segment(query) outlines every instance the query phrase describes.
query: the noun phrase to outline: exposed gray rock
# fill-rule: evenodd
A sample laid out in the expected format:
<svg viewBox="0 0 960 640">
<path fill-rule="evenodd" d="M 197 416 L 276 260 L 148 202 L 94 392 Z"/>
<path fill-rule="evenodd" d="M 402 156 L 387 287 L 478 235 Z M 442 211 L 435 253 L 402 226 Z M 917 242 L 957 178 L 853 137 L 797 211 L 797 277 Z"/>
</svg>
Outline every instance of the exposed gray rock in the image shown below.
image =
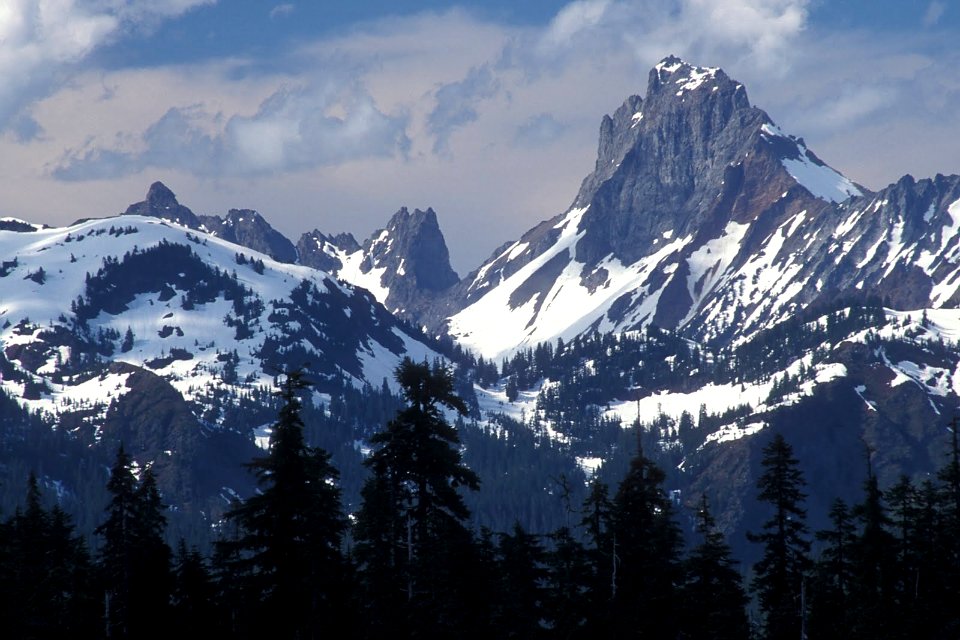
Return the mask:
<svg viewBox="0 0 960 640">
<path fill-rule="evenodd" d="M 145 200 L 138 203 L 131 204 L 124 213 L 124 215 L 139 215 L 153 217 L 168 220 L 195 229 L 199 229 L 200 222 L 197 216 L 188 208 L 179 203 L 174 193 L 162 183 L 157 181 L 150 186 Z"/>
<path fill-rule="evenodd" d="M 297 262 L 297 250 L 291 241 L 275 229 L 256 211 L 248 209 L 230 209 L 225 219 L 214 216 L 203 216 L 199 217 L 202 228 L 219 237 L 268 255 L 279 262 L 292 263 Z"/>
<path fill-rule="evenodd" d="M 915 181 L 909 176 L 874 195 L 830 168 L 798 138 L 782 133 L 764 111 L 750 105 L 745 88 L 719 69 L 697 67 L 670 56 L 650 70 L 645 97 L 632 96 L 601 123 L 596 167 L 584 180 L 569 210 L 534 227 L 517 241 L 500 247 L 483 265 L 422 313 L 419 322 L 441 332 L 445 319 L 476 303 L 499 287 L 508 287 L 511 312 L 530 314 L 517 323 L 516 347 L 573 335 L 589 326 L 621 331 L 652 324 L 678 330 L 697 340 L 724 343 L 770 326 L 808 305 L 829 305 L 838 299 L 877 297 L 900 309 L 956 305 L 960 300 L 960 176 Z M 552 317 L 544 300 L 583 299 L 583 288 L 590 299 L 579 314 L 558 303 L 569 317 Z M 636 273 L 636 279 L 625 292 L 622 280 L 611 290 L 611 270 Z M 518 272 L 535 260 L 539 269 Z"/>
</svg>

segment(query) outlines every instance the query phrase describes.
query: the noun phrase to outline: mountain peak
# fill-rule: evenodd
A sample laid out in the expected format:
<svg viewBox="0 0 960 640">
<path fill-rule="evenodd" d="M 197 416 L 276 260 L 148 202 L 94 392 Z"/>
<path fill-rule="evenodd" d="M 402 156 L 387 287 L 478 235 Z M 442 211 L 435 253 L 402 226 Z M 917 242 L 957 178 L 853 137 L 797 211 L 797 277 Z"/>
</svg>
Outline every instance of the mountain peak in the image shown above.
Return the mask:
<svg viewBox="0 0 960 640">
<path fill-rule="evenodd" d="M 408 270 L 413 275 L 417 288 L 430 291 L 441 291 L 457 283 L 459 278 L 449 265 L 449 253 L 434 210 L 429 207 L 425 210 L 415 209 L 411 213 L 407 207 L 401 207 L 391 218 L 386 228 L 364 244 L 364 250 L 370 257 L 372 266 L 385 266 L 389 262 L 398 261 L 393 267 L 401 272 Z"/>
<path fill-rule="evenodd" d="M 673 55 L 663 58 L 649 73 L 647 96 L 649 98 L 661 91 L 668 90 L 676 96 L 681 96 L 685 93 L 703 87 L 707 87 L 713 91 L 717 91 L 719 83 L 732 82 L 719 67 L 703 67 L 690 64 Z"/>
<path fill-rule="evenodd" d="M 473 275 L 448 324 L 451 335 L 486 355 L 499 357 L 520 345 L 571 337 L 589 328 L 630 330 L 649 324 L 686 331 L 697 339 L 726 340 L 749 324 L 756 328 L 788 311 L 790 305 L 815 299 L 832 284 L 818 274 L 793 283 L 795 266 L 783 276 L 789 293 L 767 302 L 760 294 L 762 267 L 774 257 L 765 255 L 790 235 L 790 251 L 779 258 L 787 265 L 813 241 L 797 236 L 802 225 L 830 225 L 833 207 L 863 194 L 863 190 L 820 160 L 800 139 L 781 132 L 766 113 L 750 104 L 745 87 L 717 67 L 700 67 L 670 55 L 651 68 L 646 96 L 631 96 L 601 122 L 596 168 L 585 179 L 570 209 L 532 229 L 518 241 L 503 247 Z M 491 323 L 502 300 L 509 300 L 509 313 Z"/>
<path fill-rule="evenodd" d="M 169 203 L 178 204 L 175 194 L 165 185 L 159 181 L 155 181 L 149 188 L 146 199 L 150 203 L 154 203 L 160 205 Z"/>
<path fill-rule="evenodd" d="M 270 225 L 260 213 L 251 209 L 230 209 L 223 220 L 218 216 L 203 216 L 201 220 L 203 228 L 213 234 L 224 239 L 268 255 L 279 262 L 290 263 L 296 262 L 298 254 L 293 243 Z"/>
<path fill-rule="evenodd" d="M 145 200 L 137 203 L 131 204 L 124 213 L 124 215 L 140 215 L 164 219 L 193 228 L 199 228 L 200 222 L 196 215 L 188 208 L 180 204 L 172 190 L 161 182 L 155 181 L 149 188 Z"/>
</svg>

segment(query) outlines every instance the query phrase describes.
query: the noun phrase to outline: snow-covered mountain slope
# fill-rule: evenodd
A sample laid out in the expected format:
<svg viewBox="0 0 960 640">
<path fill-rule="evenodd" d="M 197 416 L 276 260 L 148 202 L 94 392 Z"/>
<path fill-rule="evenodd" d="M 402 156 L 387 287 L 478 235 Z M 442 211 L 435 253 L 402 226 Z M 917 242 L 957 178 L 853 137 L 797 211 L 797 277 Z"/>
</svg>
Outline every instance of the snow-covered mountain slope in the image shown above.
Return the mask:
<svg viewBox="0 0 960 640">
<path fill-rule="evenodd" d="M 268 255 L 278 262 L 303 265 L 324 271 L 343 281 L 367 290 L 393 313 L 407 321 L 424 321 L 433 326 L 442 312 L 435 310 L 437 298 L 460 281 L 450 265 L 448 250 L 433 209 L 409 211 L 405 206 L 392 216 L 385 228 L 377 230 L 362 245 L 349 233 L 327 235 L 318 230 L 303 234 L 296 245 L 272 227 L 259 212 L 248 209 L 231 209 L 224 218 L 216 215 L 198 215 L 177 201 L 175 194 L 164 184 L 155 181 L 150 187 L 144 201 L 129 205 L 124 215 L 142 215 L 177 223 Z"/>
<path fill-rule="evenodd" d="M 874 306 L 854 305 L 819 314 L 808 311 L 741 344 L 713 350 L 652 326 L 639 331 L 578 336 L 553 350 L 548 344 L 516 354 L 505 366 L 507 378 L 476 393 L 490 423 L 498 412 L 522 422 L 538 436 L 551 439 L 576 459 L 586 473 L 609 473 L 625 464 L 639 436 L 665 469 L 676 498 L 690 507 L 705 490 L 711 496 L 724 527 L 734 540 L 743 540 L 743 531 L 756 529 L 755 478 L 759 468 L 760 451 L 774 433 L 782 433 L 793 445 L 808 477 L 810 514 L 814 527 L 825 526 L 830 502 L 838 496 L 852 503 L 859 500 L 865 470 L 864 453 L 869 450 L 872 467 L 884 487 L 895 483 L 902 474 L 924 478 L 945 464 L 949 442 L 946 426 L 960 405 L 960 309 L 933 309 L 905 312 Z"/>
<path fill-rule="evenodd" d="M 602 122 L 597 164 L 568 211 L 541 224 L 499 250 L 449 294 L 447 330 L 459 343 L 495 360 L 535 343 L 570 338 L 587 330 L 624 331 L 652 325 L 675 329 L 701 342 L 724 344 L 770 327 L 808 305 L 830 304 L 839 298 L 877 296 L 900 309 L 953 305 L 960 282 L 960 228 L 960 176 L 915 182 L 910 176 L 874 195 L 827 166 L 799 139 L 782 133 L 765 112 L 750 105 L 744 87 L 716 68 L 695 67 L 671 56 L 651 70 L 645 99 L 633 96 Z"/>
<path fill-rule="evenodd" d="M 330 237 L 317 230 L 303 235 L 297 245 L 300 263 L 323 269 L 347 282 L 367 289 L 392 312 L 406 319 L 416 319 L 422 321 L 431 314 L 432 307 L 439 296 L 459 282 L 459 278 L 450 266 L 448 250 L 433 209 L 409 211 L 405 206 L 395 213 L 384 228 L 376 231 L 361 246 L 350 233 Z"/>
<path fill-rule="evenodd" d="M 112 400 L 125 393 L 130 372 L 144 368 L 165 378 L 202 414 L 214 392 L 240 394 L 258 387 L 271 388 L 280 370 L 305 365 L 320 392 L 343 384 L 381 383 L 405 355 L 420 360 L 438 355 L 401 325 L 369 294 L 310 267 L 282 263 L 212 235 L 153 217 L 127 215 L 116 218 L 89 220 L 64 228 L 0 231 L 0 343 L 6 363 L 1 389 L 32 408 L 58 414 L 79 407 L 99 407 L 100 417 Z M 109 367 L 119 361 L 133 367 Z"/>
<path fill-rule="evenodd" d="M 175 195 L 167 186 L 160 182 L 155 182 L 149 188 L 144 201 L 132 204 L 125 210 L 124 215 L 136 215 L 152 217 L 176 223 L 203 232 L 268 255 L 278 262 L 293 263 L 297 262 L 297 252 L 292 242 L 270 226 L 268 222 L 256 211 L 248 209 L 231 209 L 223 219 L 217 215 L 197 215 L 187 207 L 179 203 Z"/>
</svg>

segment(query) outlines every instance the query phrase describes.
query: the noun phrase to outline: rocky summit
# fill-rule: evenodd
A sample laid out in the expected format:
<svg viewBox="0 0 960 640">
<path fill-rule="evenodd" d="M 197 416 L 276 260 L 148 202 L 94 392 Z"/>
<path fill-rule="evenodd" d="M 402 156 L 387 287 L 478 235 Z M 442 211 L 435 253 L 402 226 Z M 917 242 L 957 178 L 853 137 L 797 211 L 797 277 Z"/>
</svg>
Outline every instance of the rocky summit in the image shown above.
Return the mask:
<svg viewBox="0 0 960 640">
<path fill-rule="evenodd" d="M 585 179 L 569 210 L 544 222 L 502 248 L 457 288 L 446 325 L 452 337 L 478 352 L 495 358 L 539 342 L 570 338 L 587 331 L 625 331 L 652 325 L 675 330 L 696 340 L 721 345 L 771 327 L 810 305 L 828 306 L 841 298 L 877 297 L 900 309 L 950 305 L 959 284 L 955 279 L 960 177 L 943 177 L 917 182 L 909 177 L 874 194 L 829 167 L 798 138 L 783 132 L 764 111 L 751 105 L 745 88 L 718 68 L 699 67 L 669 56 L 650 71 L 645 98 L 633 95 L 601 123 L 596 169 Z"/>
<path fill-rule="evenodd" d="M 343 279 L 368 289 L 394 313 L 406 319 L 421 322 L 425 318 L 436 314 L 434 307 L 444 294 L 460 281 L 450 265 L 448 250 L 433 208 L 410 211 L 404 206 L 391 217 L 385 228 L 376 231 L 361 245 L 349 234 L 327 236 L 317 230 L 304 235 L 298 243 L 301 263 L 328 271 Z"/>
</svg>

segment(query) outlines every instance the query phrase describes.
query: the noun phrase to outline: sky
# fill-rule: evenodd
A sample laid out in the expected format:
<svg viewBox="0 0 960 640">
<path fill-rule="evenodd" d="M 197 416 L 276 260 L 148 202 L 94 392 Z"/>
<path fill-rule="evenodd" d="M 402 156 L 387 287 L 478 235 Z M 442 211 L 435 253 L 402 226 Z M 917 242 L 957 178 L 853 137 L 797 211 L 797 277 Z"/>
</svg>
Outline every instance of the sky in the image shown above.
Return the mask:
<svg viewBox="0 0 960 640">
<path fill-rule="evenodd" d="M 352 0 L 295 1 L 233 0 L 0 0 L 0 215 L 60 226 L 82 217 L 112 215 L 143 199 L 151 182 L 161 180 L 198 214 L 224 214 L 231 208 L 254 208 L 294 241 L 305 231 L 350 232 L 362 241 L 401 207 L 436 209 L 456 271 L 465 276 L 501 245 L 567 208 L 595 162 L 599 123 L 631 94 L 644 95 L 649 68 L 671 53 L 697 65 L 722 67 L 783 130 L 801 137 L 824 161 L 867 188 L 878 189 L 908 173 L 918 178 L 960 172 L 960 0 L 490 0 L 483 2 Z"/>
</svg>

